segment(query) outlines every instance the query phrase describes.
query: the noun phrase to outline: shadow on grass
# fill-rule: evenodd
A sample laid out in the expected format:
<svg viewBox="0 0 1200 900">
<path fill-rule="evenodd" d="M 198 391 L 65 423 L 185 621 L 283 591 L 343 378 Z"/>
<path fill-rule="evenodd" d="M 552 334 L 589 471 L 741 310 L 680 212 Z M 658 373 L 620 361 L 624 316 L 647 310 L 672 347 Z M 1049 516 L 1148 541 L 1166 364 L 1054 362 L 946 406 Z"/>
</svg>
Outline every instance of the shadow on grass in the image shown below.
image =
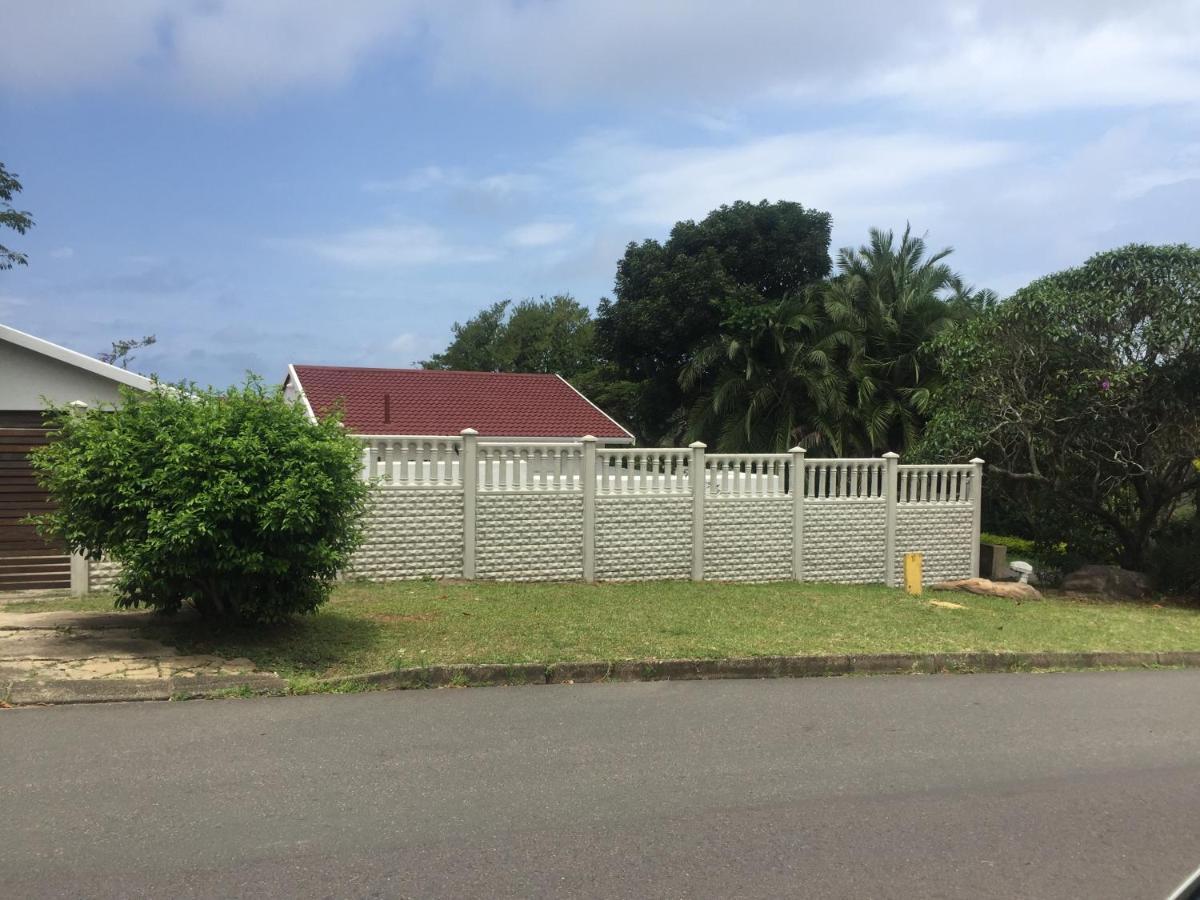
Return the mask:
<svg viewBox="0 0 1200 900">
<path fill-rule="evenodd" d="M 332 667 L 341 668 L 370 653 L 384 641 L 383 629 L 378 623 L 346 615 L 328 608 L 306 616 L 298 616 L 286 622 L 264 626 L 239 625 L 206 620 L 195 616 L 159 617 L 141 629 L 145 635 L 187 654 L 214 654 L 228 659 L 246 657 L 253 661 L 258 668 L 277 672 L 282 675 L 321 673 Z"/>
</svg>

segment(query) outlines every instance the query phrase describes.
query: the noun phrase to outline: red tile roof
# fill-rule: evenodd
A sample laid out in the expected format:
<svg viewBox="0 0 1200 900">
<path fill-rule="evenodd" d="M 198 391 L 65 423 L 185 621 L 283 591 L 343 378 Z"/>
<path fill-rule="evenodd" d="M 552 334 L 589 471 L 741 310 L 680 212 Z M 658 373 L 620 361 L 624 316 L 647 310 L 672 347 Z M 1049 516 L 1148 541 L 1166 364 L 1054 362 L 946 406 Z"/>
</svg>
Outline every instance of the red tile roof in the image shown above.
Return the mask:
<svg viewBox="0 0 1200 900">
<path fill-rule="evenodd" d="M 344 410 L 343 421 L 351 432 L 360 434 L 453 435 L 470 426 L 486 437 L 577 438 L 590 434 L 598 438 L 632 438 L 628 433 L 557 375 L 294 365 L 300 386 L 317 415 L 323 415 L 341 404 Z M 390 421 L 385 421 L 385 398 L 386 394 Z"/>
</svg>

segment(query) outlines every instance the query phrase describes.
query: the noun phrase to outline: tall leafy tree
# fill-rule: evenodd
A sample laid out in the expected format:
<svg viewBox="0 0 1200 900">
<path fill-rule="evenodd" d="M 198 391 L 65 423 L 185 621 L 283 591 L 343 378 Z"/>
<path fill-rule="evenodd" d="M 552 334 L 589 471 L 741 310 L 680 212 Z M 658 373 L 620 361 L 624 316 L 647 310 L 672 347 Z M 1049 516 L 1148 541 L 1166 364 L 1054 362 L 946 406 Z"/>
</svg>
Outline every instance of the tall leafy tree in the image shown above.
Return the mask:
<svg viewBox="0 0 1200 900">
<path fill-rule="evenodd" d="M 570 378 L 597 368 L 594 327 L 589 310 L 569 295 L 558 295 L 551 298 L 528 299 L 514 305 L 508 300 L 495 303 L 464 323 L 453 325 L 454 337 L 447 349 L 422 362 L 424 368 L 490 371 L 555 373 Z"/>
<path fill-rule="evenodd" d="M 1093 256 L 1084 265 L 1035 281 L 992 310 L 944 333 L 935 344 L 943 375 L 922 449 L 931 455 L 983 456 L 990 472 L 1023 489 L 1035 538 L 1086 542 L 1097 532 L 1116 544 L 1121 564 L 1138 569 L 1146 562 L 1148 548 L 1183 500 L 1200 488 L 1200 403 L 1200 250 L 1184 245 L 1160 246 L 1133 245 Z"/>
<path fill-rule="evenodd" d="M 700 439 L 724 451 L 784 451 L 800 443 L 813 447 L 831 447 L 835 452 L 841 449 L 841 426 L 846 414 L 846 375 L 839 363 L 855 345 L 858 337 L 846 328 L 829 327 L 820 290 L 809 290 L 782 300 L 737 335 L 723 334 L 698 352 L 684 368 L 679 379 L 687 392 L 707 378 L 709 383 L 690 409 L 688 439 Z"/>
<path fill-rule="evenodd" d="M 15 195 L 21 192 L 22 186 L 15 173 L 10 173 L 2 162 L 0 162 L 0 227 L 10 228 L 23 236 L 34 224 L 31 213 L 15 209 L 12 205 Z M 27 255 L 0 244 L 0 270 L 12 269 L 16 265 L 28 265 Z"/>
<path fill-rule="evenodd" d="M 829 275 L 830 215 L 791 202 L 761 203 L 739 202 L 717 209 L 702 220 L 677 222 L 666 242 L 650 240 L 630 244 L 618 265 L 614 300 L 602 299 L 596 317 L 601 355 L 614 366 L 619 379 L 635 388 L 636 400 L 630 416 L 638 436 L 647 442 L 678 441 L 686 430 L 686 412 L 693 398 L 680 383 L 679 373 L 702 349 L 711 347 L 723 334 L 739 334 L 760 327 L 762 316 L 784 299 Z M 692 391 L 703 391 L 711 372 L 688 380 Z"/>
<path fill-rule="evenodd" d="M 907 225 L 898 243 L 892 230 L 870 229 L 868 243 L 858 248 L 843 248 L 837 256 L 837 275 L 827 287 L 826 310 L 831 328 L 847 329 L 859 336 L 844 362 L 850 394 L 842 439 L 848 451 L 874 455 L 888 450 L 903 451 L 917 440 L 929 410 L 931 392 L 938 379 L 937 360 L 929 352 L 929 342 L 947 326 L 995 302 L 995 294 L 970 288 L 944 261 L 953 251 L 949 247 L 930 253 L 924 239 L 914 235 Z"/>
</svg>

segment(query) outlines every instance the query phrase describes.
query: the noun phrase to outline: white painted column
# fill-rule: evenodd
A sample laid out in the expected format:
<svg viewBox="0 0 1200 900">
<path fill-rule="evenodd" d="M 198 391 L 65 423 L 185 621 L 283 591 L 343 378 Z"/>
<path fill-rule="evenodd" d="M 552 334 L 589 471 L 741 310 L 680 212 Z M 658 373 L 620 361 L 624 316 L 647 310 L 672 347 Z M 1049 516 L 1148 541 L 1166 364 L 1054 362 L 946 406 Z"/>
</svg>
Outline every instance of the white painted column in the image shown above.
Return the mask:
<svg viewBox="0 0 1200 900">
<path fill-rule="evenodd" d="M 705 458 L 706 443 L 696 441 L 689 445 L 692 453 L 689 471 L 689 478 L 692 491 L 692 560 L 691 577 L 693 581 L 702 581 L 704 568 L 704 512 L 706 485 Z"/>
<path fill-rule="evenodd" d="M 885 537 L 885 585 L 895 586 L 896 541 L 897 521 L 897 505 L 899 488 L 898 481 L 898 465 L 899 455 L 890 451 L 882 455 L 886 462 L 885 479 L 886 526 Z"/>
<path fill-rule="evenodd" d="M 583 436 L 583 464 L 582 473 L 583 515 L 582 530 L 583 542 L 583 580 L 590 583 L 595 581 L 595 506 L 597 482 L 596 461 L 597 439 L 592 435 Z"/>
<path fill-rule="evenodd" d="M 972 474 L 971 489 L 972 515 L 973 524 L 972 537 L 970 570 L 969 577 L 976 577 L 980 576 L 979 567 L 980 544 L 981 536 L 982 499 L 982 484 L 984 460 L 977 457 L 969 461 L 974 467 Z"/>
<path fill-rule="evenodd" d="M 804 576 L 803 560 L 805 473 L 805 448 L 797 446 L 791 449 L 792 459 L 791 468 L 792 514 L 792 573 L 794 581 L 802 581 Z"/>
<path fill-rule="evenodd" d="M 478 432 L 470 427 L 461 431 L 463 442 L 463 450 L 461 464 L 461 480 L 463 495 L 464 525 L 464 542 L 463 575 L 464 579 L 474 579 L 476 575 L 476 514 L 478 482 L 478 468 L 477 453 Z"/>
<path fill-rule="evenodd" d="M 70 590 L 71 596 L 78 597 L 87 596 L 90 592 L 90 561 L 84 555 L 72 553 L 70 557 Z"/>
</svg>

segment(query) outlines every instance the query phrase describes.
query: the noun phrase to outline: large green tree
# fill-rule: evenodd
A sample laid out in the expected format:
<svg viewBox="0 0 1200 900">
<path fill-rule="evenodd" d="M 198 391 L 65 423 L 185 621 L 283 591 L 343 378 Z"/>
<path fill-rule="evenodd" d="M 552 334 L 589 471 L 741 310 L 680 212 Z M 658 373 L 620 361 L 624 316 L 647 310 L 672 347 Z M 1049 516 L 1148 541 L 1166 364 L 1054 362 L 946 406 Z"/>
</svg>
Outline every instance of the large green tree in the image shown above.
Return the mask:
<svg viewBox="0 0 1200 900">
<path fill-rule="evenodd" d="M 1093 534 L 1107 535 L 1123 565 L 1138 568 L 1146 564 L 1148 548 L 1186 496 L 1200 488 L 1200 474 L 1195 465 L 1200 448 L 1200 250 L 1185 245 L 1163 246 L 1132 245 L 1093 256 L 1083 265 L 1034 282 L 988 312 L 945 332 L 935 344 L 944 377 L 934 399 L 923 450 L 932 455 L 964 457 L 977 454 L 988 460 L 988 471 L 1021 488 L 1035 537 L 1084 542 Z"/>
<path fill-rule="evenodd" d="M 639 437 L 647 442 L 678 441 L 687 429 L 686 414 L 691 398 L 679 381 L 679 373 L 702 349 L 710 347 L 724 334 L 741 334 L 756 331 L 780 301 L 829 275 L 830 216 L 794 202 L 756 203 L 739 202 L 717 209 L 702 220 L 677 222 L 665 243 L 652 240 L 630 244 L 618 265 L 614 300 L 601 300 L 596 319 L 601 354 L 615 367 L 616 376 L 637 393 L 630 420 Z M 708 372 L 691 380 L 691 391 L 702 392 L 713 376 Z"/>
<path fill-rule="evenodd" d="M 557 295 L 551 298 L 528 299 L 514 305 L 508 300 L 494 303 L 466 322 L 453 324 L 453 339 L 446 350 L 422 362 L 424 368 L 488 371 L 556 373 L 568 379 L 597 367 L 594 329 L 589 310 L 569 295 Z"/>
<path fill-rule="evenodd" d="M 876 455 L 887 450 L 904 451 L 920 433 L 938 375 L 937 359 L 929 352 L 929 342 L 944 328 L 994 302 L 994 294 L 972 290 L 944 263 L 950 248 L 929 254 L 924 241 L 906 228 L 898 244 L 892 232 L 872 229 L 868 245 L 840 250 L 837 274 L 831 281 L 808 287 L 771 307 L 749 307 L 722 322 L 722 333 L 684 365 L 680 381 L 685 390 L 700 388 L 689 414 L 689 434 L 730 450 L 784 450 L 798 442 L 823 453 Z"/>
<path fill-rule="evenodd" d="M 892 230 L 870 229 L 868 244 L 855 248 L 842 248 L 837 257 L 837 275 L 826 288 L 825 310 L 829 328 L 850 331 L 856 336 L 844 361 L 849 396 L 844 419 L 837 424 L 835 443 L 842 451 L 874 455 L 887 451 L 904 452 L 919 436 L 929 410 L 931 392 L 939 381 L 937 358 L 929 352 L 930 341 L 949 325 L 995 302 L 995 295 L 988 291 L 974 291 L 944 262 L 953 250 L 947 247 L 930 254 L 924 239 L 914 235 L 907 225 L 898 243 Z"/>
<path fill-rule="evenodd" d="M 34 223 L 31 213 L 15 209 L 12 205 L 15 195 L 21 192 L 22 186 L 15 173 L 10 173 L 2 162 L 0 162 L 0 227 L 11 228 L 23 236 Z M 0 270 L 10 269 L 17 265 L 27 265 L 27 255 L 0 244 Z"/>
<path fill-rule="evenodd" d="M 857 334 L 830 324 L 824 313 L 822 291 L 811 289 L 784 299 L 736 335 L 724 334 L 696 353 L 680 374 L 681 386 L 688 392 L 707 377 L 709 382 L 695 401 L 688 416 L 688 440 L 701 439 L 723 451 L 784 451 L 798 444 L 839 449 L 831 439 L 846 416 L 847 378 L 842 362 L 857 340 Z"/>
</svg>

